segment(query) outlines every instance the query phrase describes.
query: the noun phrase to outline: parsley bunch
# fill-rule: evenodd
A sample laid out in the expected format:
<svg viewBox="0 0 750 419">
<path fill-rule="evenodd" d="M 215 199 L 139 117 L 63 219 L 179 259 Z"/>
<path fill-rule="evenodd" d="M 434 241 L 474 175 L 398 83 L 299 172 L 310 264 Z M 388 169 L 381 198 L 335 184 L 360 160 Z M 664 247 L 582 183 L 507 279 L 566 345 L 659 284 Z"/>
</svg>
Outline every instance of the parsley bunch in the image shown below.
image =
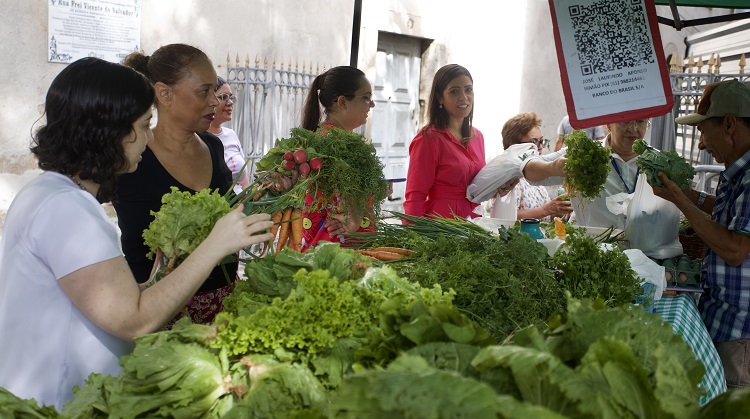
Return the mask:
<svg viewBox="0 0 750 419">
<path fill-rule="evenodd" d="M 610 306 L 614 307 L 635 302 L 637 296 L 641 293 L 640 280 L 632 269 L 628 258 L 619 246 L 614 246 L 609 250 L 602 249 L 595 239 L 581 234 L 574 234 L 567 237 L 565 243 L 548 261 L 549 267 L 554 270 L 560 282 L 573 298 L 580 299 L 586 298 L 591 299 L 601 298 Z"/>
<path fill-rule="evenodd" d="M 564 143 L 567 148 L 566 154 L 567 160 L 563 168 L 566 173 L 564 187 L 569 195 L 577 195 L 582 198 L 591 200 L 599 196 L 610 170 L 610 149 L 601 145 L 599 141 L 591 140 L 583 131 L 575 130 L 565 138 Z"/>
</svg>

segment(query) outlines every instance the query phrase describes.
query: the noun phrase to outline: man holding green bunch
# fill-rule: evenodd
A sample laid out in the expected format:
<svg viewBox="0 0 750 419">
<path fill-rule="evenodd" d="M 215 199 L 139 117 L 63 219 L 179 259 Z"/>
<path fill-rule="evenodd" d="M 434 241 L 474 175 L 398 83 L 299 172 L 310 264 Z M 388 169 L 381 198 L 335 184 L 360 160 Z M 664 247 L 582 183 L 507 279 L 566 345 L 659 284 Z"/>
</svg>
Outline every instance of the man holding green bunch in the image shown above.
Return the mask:
<svg viewBox="0 0 750 419">
<path fill-rule="evenodd" d="M 750 386 L 750 247 L 750 87 L 736 80 L 730 80 L 707 85 L 704 91 L 696 113 L 677 118 L 675 122 L 697 127 L 700 132 L 699 149 L 704 150 L 726 167 L 720 174 L 715 198 L 691 189 L 683 190 L 663 173 L 658 173 L 664 187 L 652 186 L 656 195 L 674 203 L 682 212 L 698 235 L 706 242 L 708 248 L 704 260 L 703 272 L 706 289 L 700 299 L 699 310 L 723 364 L 728 388 Z M 706 217 L 705 213 L 712 214 L 711 218 Z"/>
</svg>

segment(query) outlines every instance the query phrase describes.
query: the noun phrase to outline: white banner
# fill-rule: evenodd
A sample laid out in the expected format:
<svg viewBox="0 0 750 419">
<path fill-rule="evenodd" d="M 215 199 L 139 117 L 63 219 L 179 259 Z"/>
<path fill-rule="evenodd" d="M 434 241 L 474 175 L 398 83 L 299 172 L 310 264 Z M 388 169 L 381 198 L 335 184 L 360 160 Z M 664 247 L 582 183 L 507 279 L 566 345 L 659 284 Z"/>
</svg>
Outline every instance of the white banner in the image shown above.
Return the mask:
<svg viewBox="0 0 750 419">
<path fill-rule="evenodd" d="M 140 10 L 140 0 L 48 0 L 48 38 L 49 48 L 48 61 L 64 63 L 71 62 L 84 57 L 97 57 L 112 62 L 118 63 L 131 52 L 140 50 L 140 31 L 141 27 Z"/>
</svg>

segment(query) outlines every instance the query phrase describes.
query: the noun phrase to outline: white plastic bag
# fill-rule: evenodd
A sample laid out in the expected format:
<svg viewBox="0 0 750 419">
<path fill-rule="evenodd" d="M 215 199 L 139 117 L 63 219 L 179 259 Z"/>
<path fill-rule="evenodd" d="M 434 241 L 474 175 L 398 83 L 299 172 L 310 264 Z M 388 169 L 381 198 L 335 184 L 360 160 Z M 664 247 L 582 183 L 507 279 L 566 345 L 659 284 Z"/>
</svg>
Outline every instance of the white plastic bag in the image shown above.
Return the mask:
<svg viewBox="0 0 750 419">
<path fill-rule="evenodd" d="M 495 195 L 495 199 L 491 209 L 490 216 L 494 218 L 506 220 L 517 220 L 517 210 L 516 189 L 514 188 L 511 192 L 502 197 L 497 194 Z"/>
<path fill-rule="evenodd" d="M 679 239 L 680 210 L 672 203 L 654 195 L 652 187 L 646 182 L 646 176 L 639 176 L 634 195 L 629 205 L 624 233 L 631 249 L 639 249 L 648 256 L 657 259 L 664 259 L 679 256 L 684 252 Z"/>
<path fill-rule="evenodd" d="M 468 186 L 466 193 L 466 198 L 472 202 L 476 203 L 480 203 L 489 199 L 496 194 L 499 187 L 523 176 L 521 165 L 527 158 L 538 153 L 535 145 L 531 143 L 523 143 L 510 146 L 500 155 L 491 160 L 488 164 L 483 167 Z"/>
<path fill-rule="evenodd" d="M 645 283 L 650 283 L 656 286 L 654 297 L 654 302 L 660 299 L 667 285 L 665 275 L 665 267 L 660 265 L 647 257 L 640 249 L 629 249 L 624 251 L 630 262 L 632 268 L 639 277 L 643 279 Z"/>
</svg>

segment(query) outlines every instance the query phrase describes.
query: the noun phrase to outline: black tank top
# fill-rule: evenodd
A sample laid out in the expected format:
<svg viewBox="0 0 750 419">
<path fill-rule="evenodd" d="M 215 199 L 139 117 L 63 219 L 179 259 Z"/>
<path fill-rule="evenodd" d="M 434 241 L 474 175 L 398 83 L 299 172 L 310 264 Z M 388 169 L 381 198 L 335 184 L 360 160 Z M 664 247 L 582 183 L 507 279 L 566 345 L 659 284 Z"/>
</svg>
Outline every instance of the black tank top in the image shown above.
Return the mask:
<svg viewBox="0 0 750 419">
<path fill-rule="evenodd" d="M 114 206 L 117 214 L 123 252 L 136 280 L 140 283 L 147 281 L 154 262 L 146 257 L 149 249 L 144 243 L 142 235 L 154 218 L 150 211 L 157 212 L 161 206 L 161 199 L 163 195 L 170 192 L 172 186 L 176 186 L 180 191 L 197 192 L 177 181 L 161 164 L 148 146 L 135 172 L 122 175 L 117 180 L 117 202 Z M 231 172 L 225 163 L 223 144 L 217 137 L 210 133 L 197 133 L 209 148 L 212 162 L 212 178 L 210 184 L 210 190 L 218 189 L 220 194 L 226 194 L 233 181 Z M 214 290 L 227 285 L 227 279 L 221 266 L 217 266 L 203 284 L 198 292 Z M 237 263 L 224 264 L 230 280 L 234 281 L 238 267 Z"/>
</svg>

